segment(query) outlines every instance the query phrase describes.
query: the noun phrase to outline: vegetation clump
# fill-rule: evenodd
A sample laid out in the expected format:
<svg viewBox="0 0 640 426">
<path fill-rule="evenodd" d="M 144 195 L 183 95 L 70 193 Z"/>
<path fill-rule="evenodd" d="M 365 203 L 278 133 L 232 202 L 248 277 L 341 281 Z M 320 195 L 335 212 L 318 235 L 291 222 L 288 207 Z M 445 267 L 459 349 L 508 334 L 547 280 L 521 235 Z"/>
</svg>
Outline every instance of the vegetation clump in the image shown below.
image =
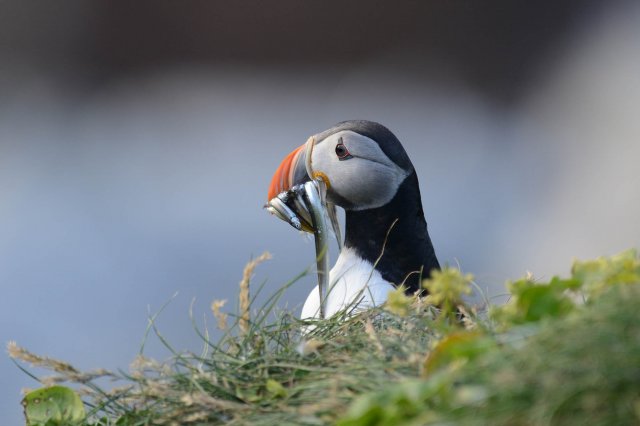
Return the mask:
<svg viewBox="0 0 640 426">
<path fill-rule="evenodd" d="M 34 355 L 12 343 L 8 351 L 13 358 L 56 371 L 54 376 L 38 379 L 47 386 L 65 382 L 74 384 L 87 408 L 79 426 L 136 425 L 296 424 L 307 425 L 338 424 L 343 426 L 451 424 L 462 425 L 612 425 L 640 424 L 640 258 L 633 249 L 613 257 L 575 263 L 570 277 L 538 282 L 532 276 L 507 284 L 512 297 L 504 306 L 470 307 L 462 299 L 473 287 L 472 278 L 454 269 L 445 269 L 424 283 L 431 293 L 428 298 L 406 297 L 400 289 L 385 306 L 350 316 L 344 313 L 326 320 L 300 321 L 287 312 L 274 312 L 274 306 L 287 285 L 261 308 L 250 312 L 248 280 L 257 263 L 250 264 L 243 277 L 242 311 L 234 315 L 222 312 L 224 302 L 213 302 L 213 312 L 225 334 L 218 342 L 211 342 L 201 330 L 205 350 L 200 353 L 176 353 L 151 323 L 151 328 L 172 352 L 171 358 L 162 363 L 139 355 L 127 374 L 102 371 L 82 373 L 66 363 Z M 97 378 L 106 376 L 121 382 L 118 387 L 106 390 L 96 384 Z M 47 420 L 28 424 L 59 424 Z"/>
</svg>

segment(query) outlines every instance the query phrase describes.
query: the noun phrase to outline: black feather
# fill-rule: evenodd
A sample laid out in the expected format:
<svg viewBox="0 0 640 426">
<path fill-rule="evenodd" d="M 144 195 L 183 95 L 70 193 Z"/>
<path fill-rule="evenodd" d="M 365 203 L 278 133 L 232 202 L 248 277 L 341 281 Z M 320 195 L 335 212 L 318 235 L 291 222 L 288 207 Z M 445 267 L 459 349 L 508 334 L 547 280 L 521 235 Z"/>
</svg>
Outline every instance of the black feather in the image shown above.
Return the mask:
<svg viewBox="0 0 640 426">
<path fill-rule="evenodd" d="M 346 210 L 346 224 L 345 247 L 353 249 L 359 256 L 373 264 L 377 261 L 376 268 L 385 280 L 398 285 L 404 282 L 408 293 L 412 293 L 420 289 L 420 278 L 428 278 L 432 270 L 440 268 L 428 231 L 422 207 L 417 175 L 414 170 L 400 186 L 394 198 L 387 204 L 378 208 L 358 211 Z"/>
</svg>

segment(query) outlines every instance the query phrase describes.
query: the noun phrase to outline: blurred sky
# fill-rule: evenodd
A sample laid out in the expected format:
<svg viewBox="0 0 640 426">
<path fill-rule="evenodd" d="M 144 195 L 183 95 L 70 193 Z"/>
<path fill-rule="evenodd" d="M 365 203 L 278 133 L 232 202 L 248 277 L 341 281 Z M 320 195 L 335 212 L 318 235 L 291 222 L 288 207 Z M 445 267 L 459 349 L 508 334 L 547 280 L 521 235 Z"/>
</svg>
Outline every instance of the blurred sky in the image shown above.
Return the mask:
<svg viewBox="0 0 640 426">
<path fill-rule="evenodd" d="M 201 343 L 191 328 L 188 310 L 192 299 L 197 319 L 210 318 L 209 305 L 213 299 L 228 299 L 233 307 L 244 263 L 267 249 L 275 258 L 257 269 L 254 284 L 266 281 L 265 296 L 313 264 L 313 243 L 262 210 L 269 181 L 281 159 L 309 136 L 345 119 L 363 118 L 382 122 L 401 139 L 418 172 L 429 229 L 441 263 L 458 264 L 492 294 L 502 293 L 505 280 L 532 271 L 538 277 L 567 273 L 572 259 L 606 255 L 640 245 L 640 5 L 636 2 L 530 1 L 460 2 L 299 2 L 110 2 L 31 3 L 7 0 L 0 4 L 0 336 L 3 343 L 13 340 L 37 353 L 65 359 L 81 368 L 126 368 L 139 349 L 150 309 L 153 313 L 178 292 L 158 320 L 159 328 L 178 349 L 199 350 Z M 0 359 L 0 424 L 21 424 L 20 388 L 38 386 L 6 357 Z M 297 311 L 313 284 L 313 276 L 304 278 L 285 293 L 281 304 Z M 169 355 L 152 339 L 147 354 L 161 358 Z"/>
</svg>

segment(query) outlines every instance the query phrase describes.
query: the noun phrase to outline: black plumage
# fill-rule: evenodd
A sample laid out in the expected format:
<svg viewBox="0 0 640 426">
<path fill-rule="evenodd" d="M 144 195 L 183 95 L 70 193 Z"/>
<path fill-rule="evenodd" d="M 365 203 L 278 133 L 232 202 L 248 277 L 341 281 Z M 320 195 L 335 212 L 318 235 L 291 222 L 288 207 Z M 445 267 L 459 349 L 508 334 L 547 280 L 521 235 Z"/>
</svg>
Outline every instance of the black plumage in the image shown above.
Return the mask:
<svg viewBox="0 0 640 426">
<path fill-rule="evenodd" d="M 345 247 L 353 249 L 362 258 L 372 263 L 384 279 L 396 285 L 404 283 L 409 294 L 420 289 L 420 278 L 427 278 L 433 269 L 439 269 L 439 264 L 428 231 L 422 207 L 417 177 L 414 170 L 400 186 L 396 195 L 389 203 L 381 207 L 367 210 L 346 210 L 346 224 Z"/>
<path fill-rule="evenodd" d="M 420 289 L 420 279 L 429 277 L 432 270 L 440 268 L 428 230 L 423 210 L 417 174 L 407 154 L 400 142 L 392 132 L 381 124 L 364 120 L 353 120 L 339 123 L 331 129 L 316 135 L 316 140 L 321 141 L 332 134 L 346 130 L 361 134 L 376 142 L 387 157 L 409 174 L 405 179 L 390 202 L 378 208 L 359 210 L 347 200 L 342 199 L 337 202 L 345 208 L 345 247 L 353 249 L 362 258 L 373 263 L 384 279 L 396 285 L 404 283 L 409 294 Z"/>
</svg>

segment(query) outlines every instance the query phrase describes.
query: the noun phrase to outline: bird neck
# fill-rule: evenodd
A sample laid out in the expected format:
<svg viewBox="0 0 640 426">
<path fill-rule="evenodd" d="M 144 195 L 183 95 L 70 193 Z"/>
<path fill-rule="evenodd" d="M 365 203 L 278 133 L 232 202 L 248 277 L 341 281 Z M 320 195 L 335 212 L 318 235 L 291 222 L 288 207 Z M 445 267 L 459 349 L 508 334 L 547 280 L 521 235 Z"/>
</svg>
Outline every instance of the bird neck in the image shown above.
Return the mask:
<svg viewBox="0 0 640 426">
<path fill-rule="evenodd" d="M 382 207 L 364 210 L 346 210 L 345 239 L 344 247 L 353 249 L 359 256 L 373 264 L 384 279 L 397 285 L 404 283 L 410 293 L 420 289 L 420 278 L 429 276 L 431 269 L 440 268 L 428 233 L 421 202 L 420 192 L 416 173 L 414 171 L 403 181 L 393 199 Z"/>
</svg>

